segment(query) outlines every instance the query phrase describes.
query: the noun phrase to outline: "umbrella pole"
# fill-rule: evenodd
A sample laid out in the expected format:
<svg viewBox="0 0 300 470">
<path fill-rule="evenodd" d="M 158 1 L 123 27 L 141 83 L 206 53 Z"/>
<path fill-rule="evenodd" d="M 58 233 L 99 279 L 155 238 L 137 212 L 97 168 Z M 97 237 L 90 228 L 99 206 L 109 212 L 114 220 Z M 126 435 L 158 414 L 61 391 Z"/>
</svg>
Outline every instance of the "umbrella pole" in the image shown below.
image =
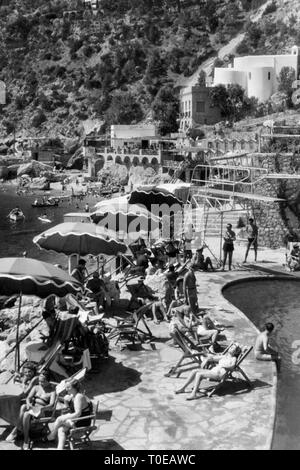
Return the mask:
<svg viewBox="0 0 300 470">
<path fill-rule="evenodd" d="M 21 314 L 22 294 L 22 292 L 20 292 L 19 300 L 19 304 L 17 322 L 16 339 L 16 343 L 15 362 L 15 371 L 18 372 L 19 372 L 20 364 L 20 353 L 19 334 L 19 330 Z"/>
</svg>

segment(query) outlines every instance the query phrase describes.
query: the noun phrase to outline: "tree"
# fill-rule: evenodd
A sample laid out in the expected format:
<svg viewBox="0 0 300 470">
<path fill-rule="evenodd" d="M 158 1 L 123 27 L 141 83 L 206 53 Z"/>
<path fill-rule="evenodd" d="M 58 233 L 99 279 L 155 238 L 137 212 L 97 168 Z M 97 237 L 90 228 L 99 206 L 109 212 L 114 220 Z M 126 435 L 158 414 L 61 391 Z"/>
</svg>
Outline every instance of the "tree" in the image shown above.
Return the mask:
<svg viewBox="0 0 300 470">
<path fill-rule="evenodd" d="M 166 66 L 164 61 L 157 50 L 154 50 L 153 54 L 149 58 L 146 70 L 145 75 L 144 81 L 150 94 L 155 96 L 162 84 L 162 80 L 166 75 Z"/>
<path fill-rule="evenodd" d="M 179 102 L 178 97 L 175 92 L 173 86 L 168 85 L 161 88 L 156 96 L 152 106 L 153 116 L 155 120 L 159 121 L 159 131 L 161 135 L 164 135 L 178 130 L 178 126 L 177 119 L 179 115 Z"/>
<path fill-rule="evenodd" d="M 201 70 L 198 77 L 197 85 L 203 87 L 207 86 L 206 85 L 206 72 L 203 70 Z"/>
<path fill-rule="evenodd" d="M 249 98 L 245 95 L 245 90 L 239 85 L 235 84 L 233 85 L 229 85 L 227 88 L 223 85 L 219 85 L 211 89 L 210 95 L 213 105 L 219 108 L 223 117 L 231 121 L 235 121 L 241 119 L 247 115 L 251 114 L 257 104 L 257 99 Z"/>
<path fill-rule="evenodd" d="M 294 91 L 293 84 L 296 79 L 296 74 L 295 70 L 291 67 L 283 67 L 280 72 L 278 80 L 279 83 L 278 88 L 279 91 L 285 93 L 287 97 L 287 105 L 292 108 L 292 96 Z"/>
<path fill-rule="evenodd" d="M 134 122 L 139 122 L 143 117 L 143 113 L 140 104 L 136 100 L 135 96 L 131 93 L 117 92 L 112 98 L 111 104 L 106 112 L 106 122 L 109 124 L 130 124 Z"/>
</svg>

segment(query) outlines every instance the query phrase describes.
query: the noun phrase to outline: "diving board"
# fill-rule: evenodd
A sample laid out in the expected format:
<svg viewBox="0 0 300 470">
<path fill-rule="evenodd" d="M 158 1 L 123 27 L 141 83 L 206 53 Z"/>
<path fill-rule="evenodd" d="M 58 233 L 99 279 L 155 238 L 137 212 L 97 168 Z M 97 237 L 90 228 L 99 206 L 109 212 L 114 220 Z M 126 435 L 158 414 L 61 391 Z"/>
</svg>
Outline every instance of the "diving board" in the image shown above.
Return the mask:
<svg viewBox="0 0 300 470">
<path fill-rule="evenodd" d="M 251 200 L 257 201 L 274 203 L 275 202 L 282 202 L 286 200 L 279 198 L 272 198 L 272 197 L 255 194 L 249 193 L 244 193 L 229 191 L 220 189 L 204 187 L 202 188 L 198 188 L 198 193 L 201 193 L 209 197 L 209 194 L 217 194 L 221 196 L 225 196 L 237 198 L 241 198 Z"/>
<path fill-rule="evenodd" d="M 263 179 L 283 179 L 296 180 L 300 180 L 300 174 L 291 174 L 275 173 L 271 173 L 264 176 L 263 175 Z"/>
</svg>

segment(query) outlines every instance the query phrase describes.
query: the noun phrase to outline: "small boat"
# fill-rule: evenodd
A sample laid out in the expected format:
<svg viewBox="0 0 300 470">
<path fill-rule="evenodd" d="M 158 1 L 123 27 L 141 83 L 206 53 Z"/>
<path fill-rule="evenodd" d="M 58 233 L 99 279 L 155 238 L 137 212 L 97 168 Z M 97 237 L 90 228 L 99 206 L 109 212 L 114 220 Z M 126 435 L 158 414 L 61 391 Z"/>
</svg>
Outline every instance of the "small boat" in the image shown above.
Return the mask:
<svg viewBox="0 0 300 470">
<path fill-rule="evenodd" d="M 49 198 L 48 200 L 44 202 L 40 202 L 36 201 L 30 205 L 32 205 L 32 207 L 40 208 L 43 207 L 57 207 L 59 204 L 59 200 L 55 199 L 53 199 Z"/>
<path fill-rule="evenodd" d="M 45 216 L 39 216 L 38 219 L 43 222 L 47 223 L 51 223 L 52 221 Z"/>
<path fill-rule="evenodd" d="M 13 221 L 23 220 L 25 217 L 22 211 L 21 210 L 13 209 L 8 215 L 9 219 Z"/>
</svg>

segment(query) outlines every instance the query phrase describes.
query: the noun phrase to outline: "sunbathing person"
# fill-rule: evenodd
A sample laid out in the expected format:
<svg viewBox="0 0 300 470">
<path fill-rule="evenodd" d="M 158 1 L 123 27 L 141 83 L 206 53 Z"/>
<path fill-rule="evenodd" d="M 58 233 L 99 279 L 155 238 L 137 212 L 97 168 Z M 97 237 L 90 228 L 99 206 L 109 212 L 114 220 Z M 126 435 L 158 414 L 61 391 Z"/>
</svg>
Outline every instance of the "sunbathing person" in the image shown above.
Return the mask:
<svg viewBox="0 0 300 470">
<path fill-rule="evenodd" d="M 50 441 L 55 440 L 58 436 L 58 444 L 57 449 L 63 451 L 68 432 L 73 428 L 88 426 L 92 423 L 90 418 L 85 419 L 73 422 L 72 419 L 81 418 L 85 416 L 89 417 L 92 413 L 92 404 L 88 398 L 84 394 L 80 392 L 80 383 L 76 380 L 67 382 L 66 389 L 68 393 L 64 398 L 65 404 L 70 408 L 70 412 L 59 417 L 55 421 L 53 429 L 47 438 Z"/>
<path fill-rule="evenodd" d="M 19 421 L 17 428 L 24 433 L 24 439 L 23 450 L 29 450 L 29 439 L 30 425 L 32 420 L 44 416 L 46 411 L 52 409 L 54 404 L 56 395 L 54 387 L 49 381 L 49 372 L 46 370 L 39 374 L 39 383 L 32 388 L 26 400 L 26 404 L 22 406 L 20 410 Z"/>
<path fill-rule="evenodd" d="M 269 322 L 265 324 L 265 330 L 259 334 L 256 340 L 254 351 L 255 358 L 260 361 L 274 361 L 278 369 L 280 368 L 280 363 L 281 359 L 277 351 L 271 348 L 269 344 L 269 339 L 274 329 L 274 324 Z"/>
<path fill-rule="evenodd" d="M 215 349 L 218 345 L 217 341 L 219 333 L 225 329 L 221 328 L 216 325 L 206 313 L 202 318 L 202 322 L 197 328 L 197 335 L 199 339 L 210 339 L 210 340 L 212 344 L 210 348 L 210 352 L 215 352 Z"/>
<path fill-rule="evenodd" d="M 187 400 L 192 400 L 197 398 L 197 393 L 202 380 L 205 379 L 209 379 L 217 381 L 221 381 L 224 376 L 228 370 L 233 370 L 236 364 L 237 359 L 241 352 L 239 345 L 233 343 L 230 347 L 227 353 L 223 355 L 214 355 L 208 356 L 203 362 L 203 368 L 201 368 L 192 372 L 184 384 L 181 388 L 175 391 L 176 394 L 183 393 L 185 392 L 187 386 L 194 381 L 193 389 Z M 209 364 L 217 364 L 211 369 L 204 369 Z"/>
<path fill-rule="evenodd" d="M 35 364 L 31 362 L 27 362 L 23 367 L 21 374 L 16 374 L 13 379 L 14 382 L 20 382 L 22 389 L 22 393 L 21 398 L 26 398 L 29 394 L 34 386 L 38 383 L 38 378 L 36 375 L 36 368 Z M 10 434 L 7 436 L 6 441 L 9 442 L 13 442 L 16 440 L 18 432 L 18 428 L 14 427 Z M 24 402 L 22 399 L 21 403 Z"/>
</svg>

